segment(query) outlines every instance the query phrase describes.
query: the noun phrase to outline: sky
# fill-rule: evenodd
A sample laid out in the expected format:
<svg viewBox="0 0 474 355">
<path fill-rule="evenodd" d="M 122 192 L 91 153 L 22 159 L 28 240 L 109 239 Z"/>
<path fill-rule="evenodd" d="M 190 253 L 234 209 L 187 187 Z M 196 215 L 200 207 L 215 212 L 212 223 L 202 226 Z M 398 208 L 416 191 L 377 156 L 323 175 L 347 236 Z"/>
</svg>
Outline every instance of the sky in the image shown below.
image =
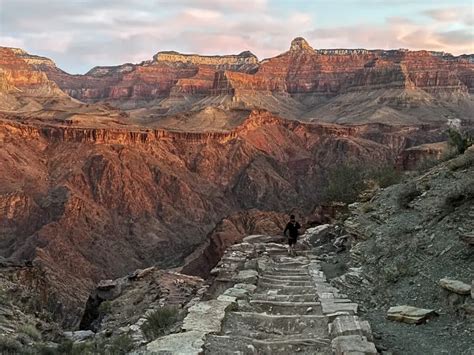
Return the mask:
<svg viewBox="0 0 474 355">
<path fill-rule="evenodd" d="M 185 53 L 196 53 L 208 55 L 236 54 L 249 49 L 261 59 L 279 54 L 287 50 L 293 38 L 302 36 L 315 48 L 422 49 L 444 51 L 455 54 L 474 53 L 474 0 L 222 0 L 0 0 L 0 46 L 19 47 L 33 54 L 42 55 L 53 59 L 59 67 L 71 73 L 83 73 L 98 65 L 115 65 L 129 62 L 136 63 L 150 59 L 157 51 L 174 50 Z"/>
</svg>

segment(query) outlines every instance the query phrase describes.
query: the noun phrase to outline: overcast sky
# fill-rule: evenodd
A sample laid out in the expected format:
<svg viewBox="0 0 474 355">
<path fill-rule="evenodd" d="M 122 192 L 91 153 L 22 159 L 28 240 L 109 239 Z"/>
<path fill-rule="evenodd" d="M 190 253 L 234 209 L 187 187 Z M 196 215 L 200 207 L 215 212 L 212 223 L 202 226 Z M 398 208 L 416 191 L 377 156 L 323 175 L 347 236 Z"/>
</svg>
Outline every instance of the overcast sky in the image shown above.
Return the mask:
<svg viewBox="0 0 474 355">
<path fill-rule="evenodd" d="M 0 0 L 0 46 L 20 47 L 31 53 L 50 57 L 63 69 L 72 73 L 82 73 L 97 65 L 113 65 L 150 59 L 157 51 L 172 50 L 188 53 L 213 54 L 232 54 L 249 49 L 261 59 L 281 53 L 288 49 L 291 39 L 303 35 L 314 48 L 398 48 L 442 50 L 455 54 L 474 53 L 474 12 L 472 0 L 270 0 L 15 0 Z"/>
</svg>

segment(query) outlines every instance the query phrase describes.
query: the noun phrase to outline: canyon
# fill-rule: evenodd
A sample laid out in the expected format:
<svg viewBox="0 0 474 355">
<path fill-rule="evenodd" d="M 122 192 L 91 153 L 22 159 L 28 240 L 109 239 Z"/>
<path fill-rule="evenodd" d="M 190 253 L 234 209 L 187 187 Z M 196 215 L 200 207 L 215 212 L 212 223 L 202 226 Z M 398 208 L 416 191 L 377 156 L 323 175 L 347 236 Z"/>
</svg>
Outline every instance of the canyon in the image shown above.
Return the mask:
<svg viewBox="0 0 474 355">
<path fill-rule="evenodd" d="M 42 290 L 33 298 L 66 328 L 78 327 L 90 294 L 100 280 L 117 278 L 150 266 L 206 277 L 228 247 L 248 234 L 267 233 L 279 234 L 289 212 L 294 211 L 303 219 L 322 201 L 322 192 L 330 167 L 350 162 L 365 165 L 396 165 L 402 168 L 413 168 L 427 157 L 442 157 L 447 120 L 459 119 L 463 128 L 472 129 L 474 114 L 474 62 L 472 56 L 455 56 L 425 51 L 389 50 L 314 50 L 303 38 L 296 38 L 286 53 L 260 61 L 250 51 L 230 56 L 204 56 L 160 51 L 149 61 L 112 67 L 97 67 L 82 75 L 71 75 L 58 68 L 52 60 L 17 49 L 0 47 L 0 261 L 23 287 Z"/>
</svg>

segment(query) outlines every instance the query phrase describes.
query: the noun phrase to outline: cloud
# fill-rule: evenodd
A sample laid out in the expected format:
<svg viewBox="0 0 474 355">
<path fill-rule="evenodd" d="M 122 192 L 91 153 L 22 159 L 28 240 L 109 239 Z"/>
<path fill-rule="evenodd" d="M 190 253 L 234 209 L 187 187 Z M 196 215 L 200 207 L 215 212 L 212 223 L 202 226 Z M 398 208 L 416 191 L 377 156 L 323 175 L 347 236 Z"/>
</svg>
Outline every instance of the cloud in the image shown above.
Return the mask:
<svg viewBox="0 0 474 355">
<path fill-rule="evenodd" d="M 305 36 L 314 48 L 354 47 L 377 48 L 399 48 L 445 50 L 457 54 L 474 51 L 472 41 L 469 37 L 472 32 L 472 12 L 466 11 L 466 0 L 453 0 L 456 6 L 441 5 L 433 9 L 428 0 L 345 0 L 341 11 L 346 11 L 346 17 L 336 13 L 328 13 L 325 6 L 326 1 L 315 0 L 311 2 L 297 0 L 293 2 L 276 0 L 88 0 L 0 0 L 0 45 L 21 47 L 32 53 L 51 57 L 61 68 L 73 72 L 84 72 L 97 65 L 110 65 L 148 60 L 159 50 L 175 50 L 187 53 L 216 54 L 230 54 L 250 50 L 260 58 L 274 56 L 288 49 L 290 42 L 294 37 Z M 418 9 L 408 16 L 395 9 L 404 9 L 412 7 Z M 385 16 L 380 17 L 364 16 L 375 8 Z M 344 19 L 360 18 L 360 23 L 345 24 Z M 329 16 L 335 20 L 324 24 L 317 20 Z M 460 1 L 464 1 L 464 6 L 457 6 Z"/>
<path fill-rule="evenodd" d="M 424 11 L 424 15 L 425 15 L 436 21 L 440 22 L 449 23 L 463 23 L 469 26 L 474 25 L 474 12 L 473 5 L 469 6 L 452 7 L 432 9 Z"/>
<path fill-rule="evenodd" d="M 0 36 L 0 46 L 18 48 L 23 48 L 25 44 L 23 39 L 7 36 Z"/>
</svg>

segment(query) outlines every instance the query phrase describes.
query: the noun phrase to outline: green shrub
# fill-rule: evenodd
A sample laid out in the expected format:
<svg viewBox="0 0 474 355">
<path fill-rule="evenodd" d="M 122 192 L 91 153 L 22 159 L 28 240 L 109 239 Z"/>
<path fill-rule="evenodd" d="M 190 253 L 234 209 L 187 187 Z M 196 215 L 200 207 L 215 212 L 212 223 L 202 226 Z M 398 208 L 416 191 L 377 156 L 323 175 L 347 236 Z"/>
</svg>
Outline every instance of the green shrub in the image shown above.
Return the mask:
<svg viewBox="0 0 474 355">
<path fill-rule="evenodd" d="M 351 203 L 355 201 L 359 195 L 367 186 L 364 180 L 364 176 L 363 169 L 354 165 L 341 165 L 329 169 L 327 175 L 326 183 L 322 193 L 323 201 L 326 202 L 336 202 Z"/>
<path fill-rule="evenodd" d="M 448 168 L 452 171 L 454 171 L 467 168 L 473 165 L 474 165 L 474 152 L 469 151 L 451 160 L 447 163 Z"/>
<path fill-rule="evenodd" d="M 41 333 L 37 330 L 35 326 L 30 324 L 26 324 L 19 327 L 18 332 L 24 334 L 28 336 L 32 339 L 36 341 L 40 339 L 41 337 Z"/>
<path fill-rule="evenodd" d="M 452 128 L 448 130 L 448 144 L 455 149 L 458 154 L 463 154 L 470 146 L 474 144 L 474 139 L 468 133 L 464 133 L 458 130 Z"/>
<path fill-rule="evenodd" d="M 377 182 L 379 186 L 383 188 L 396 184 L 400 182 L 403 175 L 401 171 L 397 169 L 394 165 L 388 164 L 370 168 L 368 172 L 368 178 L 370 178 Z"/>
<path fill-rule="evenodd" d="M 360 194 L 369 187 L 369 181 L 374 181 L 379 186 L 384 188 L 400 182 L 403 175 L 393 164 L 371 165 L 364 163 L 354 164 L 356 163 L 350 163 L 328 168 L 326 179 L 322 193 L 323 202 L 336 202 L 351 203 L 357 200 Z"/>
<path fill-rule="evenodd" d="M 0 354 L 17 354 L 21 352 L 22 348 L 21 344 L 15 339 L 11 337 L 5 336 L 0 336 Z"/>
<path fill-rule="evenodd" d="M 148 339 L 154 339 L 159 336 L 164 334 L 167 328 L 177 322 L 178 318 L 178 311 L 176 308 L 164 307 L 159 309 L 147 316 L 146 321 L 141 328 L 143 332 Z"/>
<path fill-rule="evenodd" d="M 102 301 L 104 302 L 100 303 L 98 310 L 101 315 L 109 314 L 111 312 L 112 306 L 111 302 L 109 301 Z"/>
<path fill-rule="evenodd" d="M 405 209 L 409 207 L 409 203 L 412 201 L 422 193 L 418 188 L 415 183 L 408 183 L 410 184 L 403 185 L 402 188 L 397 197 L 397 203 L 400 208 L 404 208 Z"/>
<path fill-rule="evenodd" d="M 134 347 L 134 343 L 130 336 L 124 334 L 116 337 L 113 340 L 106 352 L 108 354 L 115 355 L 119 355 L 126 354 L 131 351 Z"/>
<path fill-rule="evenodd" d="M 361 207 L 362 212 L 364 213 L 368 213 L 374 211 L 375 209 L 374 205 L 369 202 L 365 202 L 367 203 L 364 203 Z"/>
</svg>

